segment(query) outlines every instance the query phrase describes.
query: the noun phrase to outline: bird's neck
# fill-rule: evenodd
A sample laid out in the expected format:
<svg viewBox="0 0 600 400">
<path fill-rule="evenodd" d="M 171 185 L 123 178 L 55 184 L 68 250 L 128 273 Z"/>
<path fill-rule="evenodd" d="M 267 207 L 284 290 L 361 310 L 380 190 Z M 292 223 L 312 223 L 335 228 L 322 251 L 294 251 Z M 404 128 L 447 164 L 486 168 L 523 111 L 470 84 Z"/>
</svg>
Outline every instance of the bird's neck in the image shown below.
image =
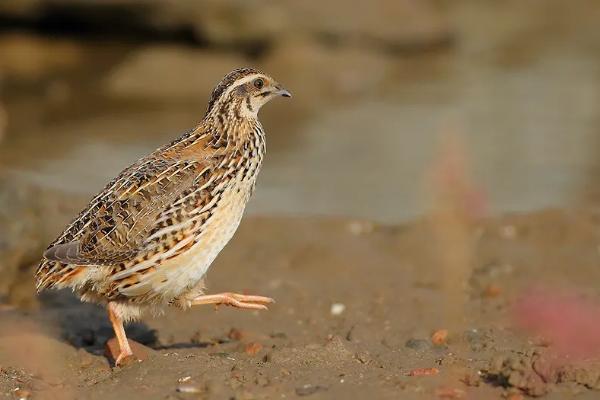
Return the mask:
<svg viewBox="0 0 600 400">
<path fill-rule="evenodd" d="M 217 103 L 210 109 L 199 124 L 193 129 L 185 133 L 169 145 L 159 150 L 168 154 L 174 154 L 178 157 L 219 157 L 229 153 L 248 152 L 258 156 L 261 160 L 266 148 L 264 131 L 255 113 L 251 115 L 241 112 L 239 105 L 229 102 L 221 104 Z"/>
<path fill-rule="evenodd" d="M 202 124 L 206 126 L 213 138 L 212 143 L 224 145 L 227 143 L 232 144 L 242 144 L 246 141 L 254 141 L 257 135 L 263 136 L 264 134 L 256 112 L 250 112 L 244 103 L 243 99 L 231 99 L 228 101 L 219 102 L 212 107 L 204 118 Z"/>
<path fill-rule="evenodd" d="M 159 150 L 165 151 L 170 154 L 177 154 L 180 156 L 184 154 L 192 155 L 196 154 L 200 157 L 208 157 L 224 155 L 230 152 L 248 151 L 261 156 L 265 153 L 265 137 L 263 129 L 257 118 L 242 118 L 235 120 L 222 117 L 217 114 L 212 118 L 205 117 L 196 128 L 185 133 L 169 145 Z"/>
<path fill-rule="evenodd" d="M 255 133 L 262 133 L 262 127 L 257 118 L 251 118 L 243 117 L 234 119 L 225 117 L 218 114 L 216 117 L 210 120 L 204 120 L 205 129 L 211 137 L 211 142 L 216 145 L 222 146 L 235 145 L 240 145 L 247 141 L 253 141 Z"/>
</svg>

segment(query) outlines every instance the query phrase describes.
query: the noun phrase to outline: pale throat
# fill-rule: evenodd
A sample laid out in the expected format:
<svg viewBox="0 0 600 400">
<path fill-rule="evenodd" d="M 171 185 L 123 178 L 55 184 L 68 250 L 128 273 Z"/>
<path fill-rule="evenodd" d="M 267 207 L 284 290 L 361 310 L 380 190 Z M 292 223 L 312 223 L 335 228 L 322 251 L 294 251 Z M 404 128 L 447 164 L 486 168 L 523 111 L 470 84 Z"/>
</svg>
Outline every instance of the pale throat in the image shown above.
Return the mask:
<svg viewBox="0 0 600 400">
<path fill-rule="evenodd" d="M 241 105 L 240 103 L 241 108 L 240 113 L 243 118 L 252 119 L 258 119 L 258 113 L 263 105 L 269 100 L 267 99 L 258 97 L 250 95 L 242 100 Z"/>
<path fill-rule="evenodd" d="M 214 106 L 206 117 L 214 120 L 218 120 L 218 115 L 224 116 L 231 121 L 236 120 L 247 120 L 254 121 L 258 120 L 258 113 L 262 106 L 270 100 L 269 98 L 262 98 L 249 95 L 245 97 L 231 99 L 231 98 L 220 101 Z"/>
</svg>

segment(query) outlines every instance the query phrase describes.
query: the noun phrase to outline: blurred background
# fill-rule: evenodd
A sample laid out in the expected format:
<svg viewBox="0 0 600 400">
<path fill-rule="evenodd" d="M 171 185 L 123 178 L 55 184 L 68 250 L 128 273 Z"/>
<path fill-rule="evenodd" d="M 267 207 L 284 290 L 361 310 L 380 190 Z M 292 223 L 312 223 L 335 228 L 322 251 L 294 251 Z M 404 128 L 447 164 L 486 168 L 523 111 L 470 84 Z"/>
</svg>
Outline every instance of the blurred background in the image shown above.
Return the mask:
<svg viewBox="0 0 600 400">
<path fill-rule="evenodd" d="M 252 232 L 242 229 L 215 276 L 216 286 L 258 287 L 285 300 L 265 326 L 246 324 L 261 332 L 286 325 L 292 348 L 312 325 L 312 345 L 337 334 L 348 347 L 352 337 L 378 338 L 361 342 L 372 353 L 384 354 L 375 361 L 401 374 L 383 377 L 377 368 L 370 372 L 386 387 L 393 381 L 411 388 L 402 369 L 414 364 L 411 351 L 424 348 L 437 364 L 439 348 L 429 348 L 429 332 L 443 321 L 453 334 L 451 322 L 481 316 L 472 326 L 495 326 L 523 288 L 544 278 L 597 295 L 600 180 L 600 3 L 594 0 L 376 0 L 361 2 L 336 0 L 0 0 L 0 304 L 34 305 L 32 273 L 42 251 L 86 202 L 123 168 L 193 126 L 203 117 L 211 90 L 227 72 L 245 65 L 265 70 L 294 94 L 293 99 L 273 102 L 260 111 L 269 149 L 247 214 L 272 218 L 251 220 Z M 112 334 L 102 312 L 95 309 L 93 324 L 82 318 L 84 328 L 64 326 L 63 338 L 101 357 L 103 343 Z M 188 331 L 190 318 L 206 319 L 187 315 L 184 323 L 168 317 L 151 322 L 161 336 L 154 348 L 163 351 L 175 342 L 203 344 L 189 353 L 202 357 L 207 337 Z M 50 299 L 46 305 L 47 318 L 54 324 L 64 313 L 64 303 Z M 235 269 L 246 262 L 270 269 L 269 280 Z M 328 374 L 330 359 L 344 360 L 334 340 L 321 365 Z M 213 331 L 239 323 L 231 317 L 216 316 Z M 536 301 L 522 313 L 527 321 L 542 314 Z M 597 347 L 600 325 L 586 330 L 595 340 L 584 351 Z M 347 321 L 328 314 L 333 301 L 343 311 Z M 404 352 L 389 365 L 389 350 Z M 300 357 L 299 364 L 285 367 L 296 370 L 310 364 Z M 462 361 L 469 367 L 473 355 L 467 352 Z M 483 331 L 473 328 L 469 337 L 479 338 Z M 66 345 L 61 351 L 70 357 L 75 350 Z M 367 276 L 349 283 L 347 276 Z M 371 331 L 358 324 L 368 319 Z M 335 217 L 343 225 L 327 225 Z"/>
<path fill-rule="evenodd" d="M 261 117 L 268 133 L 268 156 L 250 212 L 260 214 L 349 215 L 389 222 L 403 221 L 424 213 L 421 182 L 428 166 L 436 156 L 442 135 L 460 135 L 475 179 L 487 195 L 494 212 L 521 211 L 573 204 L 595 199 L 600 143 L 600 60 L 599 5 L 593 1 L 566 2 L 558 0 L 499 1 L 379 0 L 364 8 L 348 7 L 347 1 L 282 1 L 20 0 L 0 3 L 1 168 L 20 182 L 88 198 L 129 163 L 181 133 L 202 118 L 210 92 L 223 75 L 235 67 L 247 65 L 262 68 L 294 92 L 294 100 L 277 102 L 264 109 Z"/>
<path fill-rule="evenodd" d="M 594 0 L 567 2 L 560 0 L 497 1 L 467 0 L 376 0 L 367 7 L 349 7 L 346 1 L 150 0 L 17 0 L 0 2 L 0 223 L 0 249 L 5 263 L 20 264 L 55 235 L 75 211 L 125 166 L 186 130 L 202 118 L 211 89 L 231 69 L 247 65 L 264 69 L 293 92 L 294 100 L 273 102 L 261 112 L 268 135 L 268 153 L 257 191 L 249 207 L 250 214 L 352 216 L 388 223 L 398 223 L 422 215 L 429 208 L 428 175 L 446 150 L 448 139 L 455 142 L 475 184 L 466 200 L 491 213 L 571 206 L 593 202 L 598 193 L 600 134 L 600 7 Z M 33 240 L 11 244 L 15 237 L 28 237 Z"/>
</svg>

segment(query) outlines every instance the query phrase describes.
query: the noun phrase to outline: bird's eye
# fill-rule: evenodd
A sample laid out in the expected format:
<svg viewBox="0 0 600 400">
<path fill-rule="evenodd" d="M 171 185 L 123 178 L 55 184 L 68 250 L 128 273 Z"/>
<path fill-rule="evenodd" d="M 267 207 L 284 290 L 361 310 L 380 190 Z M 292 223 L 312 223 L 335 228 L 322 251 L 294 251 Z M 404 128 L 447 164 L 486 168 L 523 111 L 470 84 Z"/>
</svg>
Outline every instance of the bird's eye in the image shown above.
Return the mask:
<svg viewBox="0 0 600 400">
<path fill-rule="evenodd" d="M 254 86 L 258 89 L 261 89 L 264 85 L 264 83 L 263 79 L 259 78 L 258 78 L 253 81 Z"/>
</svg>

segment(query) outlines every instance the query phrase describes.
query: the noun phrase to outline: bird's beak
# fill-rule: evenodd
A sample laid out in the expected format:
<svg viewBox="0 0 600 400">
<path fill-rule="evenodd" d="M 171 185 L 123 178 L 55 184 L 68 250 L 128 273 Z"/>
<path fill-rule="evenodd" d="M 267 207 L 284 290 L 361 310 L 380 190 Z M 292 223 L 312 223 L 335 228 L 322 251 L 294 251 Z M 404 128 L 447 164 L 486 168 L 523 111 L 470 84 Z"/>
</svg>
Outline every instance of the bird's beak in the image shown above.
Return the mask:
<svg viewBox="0 0 600 400">
<path fill-rule="evenodd" d="M 279 95 L 283 97 L 288 97 L 288 98 L 292 97 L 292 94 L 287 90 L 280 85 L 275 86 L 276 90 L 274 93 L 274 94 Z"/>
</svg>

